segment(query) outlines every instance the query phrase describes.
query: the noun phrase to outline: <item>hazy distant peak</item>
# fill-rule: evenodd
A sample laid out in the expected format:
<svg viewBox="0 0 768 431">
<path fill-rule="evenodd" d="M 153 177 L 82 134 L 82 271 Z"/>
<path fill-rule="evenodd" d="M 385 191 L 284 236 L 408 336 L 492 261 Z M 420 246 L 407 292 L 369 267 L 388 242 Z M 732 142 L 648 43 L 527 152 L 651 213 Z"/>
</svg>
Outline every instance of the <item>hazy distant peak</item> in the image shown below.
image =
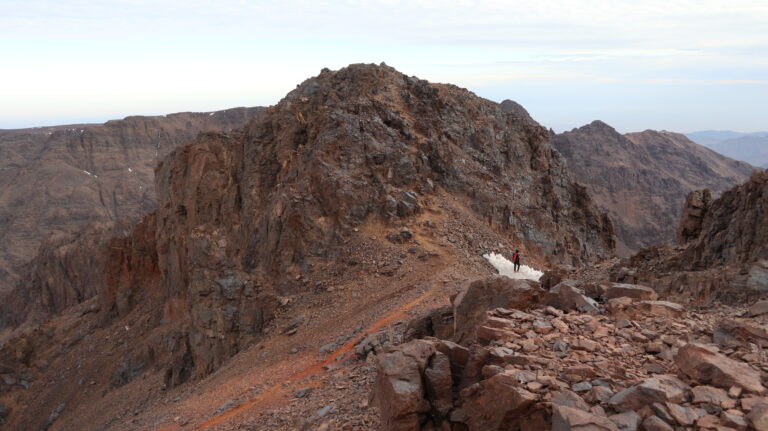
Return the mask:
<svg viewBox="0 0 768 431">
<path fill-rule="evenodd" d="M 572 129 L 571 132 L 587 132 L 591 133 L 600 132 L 619 135 L 621 134 L 614 128 L 608 124 L 600 120 L 595 120 L 590 123 L 580 127 Z"/>
</svg>

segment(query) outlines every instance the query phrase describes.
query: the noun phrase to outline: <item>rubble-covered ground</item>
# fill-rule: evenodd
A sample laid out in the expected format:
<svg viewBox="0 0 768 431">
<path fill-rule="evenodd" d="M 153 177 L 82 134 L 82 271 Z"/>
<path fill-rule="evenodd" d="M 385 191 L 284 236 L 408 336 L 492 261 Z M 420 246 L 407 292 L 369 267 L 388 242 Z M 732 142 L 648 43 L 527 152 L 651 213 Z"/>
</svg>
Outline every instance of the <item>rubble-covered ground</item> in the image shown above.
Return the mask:
<svg viewBox="0 0 768 431">
<path fill-rule="evenodd" d="M 768 430 L 768 400 L 764 383 L 768 377 L 768 355 L 763 349 L 768 343 L 768 302 L 760 302 L 749 308 L 720 307 L 693 311 L 668 301 L 658 301 L 652 288 L 607 282 L 595 283 L 562 282 L 545 291 L 533 283 L 497 279 L 473 284 L 453 301 L 454 320 L 463 332 L 443 339 L 432 337 L 412 340 L 378 355 L 377 403 L 381 408 L 383 430 L 649 430 Z M 500 302 L 516 303 L 518 309 L 496 307 Z M 530 298 L 526 307 L 519 307 L 522 298 Z M 483 310 L 483 318 L 471 317 Z"/>
</svg>

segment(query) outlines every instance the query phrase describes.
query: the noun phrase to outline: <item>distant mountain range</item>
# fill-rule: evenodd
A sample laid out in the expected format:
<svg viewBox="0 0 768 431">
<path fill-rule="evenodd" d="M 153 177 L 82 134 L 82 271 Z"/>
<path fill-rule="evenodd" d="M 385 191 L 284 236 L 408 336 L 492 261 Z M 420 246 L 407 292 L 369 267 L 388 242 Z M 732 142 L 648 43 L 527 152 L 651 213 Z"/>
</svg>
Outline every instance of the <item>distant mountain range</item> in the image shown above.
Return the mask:
<svg viewBox="0 0 768 431">
<path fill-rule="evenodd" d="M 715 151 L 728 157 L 747 162 L 755 166 L 759 166 L 763 168 L 768 168 L 768 131 L 749 133 L 743 133 L 731 131 L 700 131 L 686 134 L 688 138 L 701 145 L 707 146 Z"/>
<path fill-rule="evenodd" d="M 731 159 L 695 143 L 682 134 L 651 130 L 623 135 L 599 120 L 590 124 L 561 134 L 552 134 L 552 145 L 567 159 L 569 167 L 579 182 L 587 186 L 592 196 L 599 206 L 610 214 L 615 226 L 617 238 L 617 251 L 620 256 L 628 256 L 643 248 L 664 243 L 673 243 L 685 198 L 690 191 L 701 188 L 708 188 L 717 194 L 746 180 L 754 168 L 748 164 Z"/>
</svg>

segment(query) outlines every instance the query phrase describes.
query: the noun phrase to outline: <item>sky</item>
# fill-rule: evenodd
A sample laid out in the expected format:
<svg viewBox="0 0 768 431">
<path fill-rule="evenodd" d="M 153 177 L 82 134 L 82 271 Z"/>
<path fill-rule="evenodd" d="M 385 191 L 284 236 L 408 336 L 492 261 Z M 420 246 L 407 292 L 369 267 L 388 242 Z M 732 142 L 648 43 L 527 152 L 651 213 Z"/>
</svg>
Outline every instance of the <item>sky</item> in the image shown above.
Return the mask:
<svg viewBox="0 0 768 431">
<path fill-rule="evenodd" d="M 768 129 L 768 0 L 654 0 L 632 1 L 585 0 L 511 1 L 388 0 L 370 1 L 141 0 L 87 1 L 47 0 L 0 0 L 0 129 L 101 121 L 135 114 L 152 115 L 183 111 L 209 111 L 238 106 L 275 105 L 287 92 L 325 67 L 335 70 L 351 63 L 386 63 L 404 73 L 431 81 L 457 84 L 496 102 L 509 98 L 522 104 L 541 124 L 563 132 L 599 119 L 624 132 L 654 129 L 686 132 L 721 128 L 749 132 Z"/>
</svg>

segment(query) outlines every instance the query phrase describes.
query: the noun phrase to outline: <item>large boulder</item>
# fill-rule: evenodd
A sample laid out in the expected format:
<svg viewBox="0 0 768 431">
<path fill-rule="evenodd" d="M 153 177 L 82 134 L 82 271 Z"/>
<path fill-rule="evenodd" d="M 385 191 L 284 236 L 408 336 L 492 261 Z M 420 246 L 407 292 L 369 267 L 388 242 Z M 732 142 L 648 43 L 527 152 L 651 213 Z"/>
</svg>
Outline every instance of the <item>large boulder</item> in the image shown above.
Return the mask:
<svg viewBox="0 0 768 431">
<path fill-rule="evenodd" d="M 725 347 L 733 347 L 741 344 L 752 343 L 762 347 L 768 347 L 768 328 L 758 325 L 753 322 L 730 319 L 722 319 L 716 328 L 713 337 L 715 342 Z"/>
<path fill-rule="evenodd" d="M 424 382 L 426 389 L 427 398 L 430 402 L 434 415 L 439 420 L 443 420 L 453 406 L 453 398 L 452 394 L 453 382 L 450 360 L 448 356 L 440 352 L 436 352 L 429 365 L 424 372 Z"/>
<path fill-rule="evenodd" d="M 586 296 L 582 290 L 576 287 L 570 281 L 565 281 L 551 288 L 544 296 L 544 304 L 566 311 L 577 310 L 583 312 L 594 312 L 598 311 L 597 303 L 592 299 Z"/>
<path fill-rule="evenodd" d="M 566 406 L 558 405 L 553 405 L 552 426 L 552 431 L 619 431 L 619 428 L 610 420 L 606 417 L 595 415 L 583 410 Z"/>
<path fill-rule="evenodd" d="M 536 395 L 520 387 L 518 379 L 514 375 L 507 373 L 499 373 L 487 379 L 461 390 L 462 406 L 462 411 L 466 418 L 465 422 L 470 431 L 492 431 L 505 429 L 514 429 L 512 425 L 520 418 L 521 414 L 527 411 L 538 399 Z"/>
<path fill-rule="evenodd" d="M 454 338 L 457 343 L 467 345 L 476 339 L 476 328 L 486 320 L 486 312 L 498 308 L 518 309 L 524 310 L 539 303 L 542 291 L 537 282 L 529 280 L 514 280 L 504 276 L 496 276 L 471 282 L 453 301 L 454 326 Z"/>
<path fill-rule="evenodd" d="M 547 290 L 568 279 L 575 275 L 576 271 L 576 268 L 570 265 L 557 265 L 545 272 L 539 280 L 542 288 Z"/>
<path fill-rule="evenodd" d="M 430 357 L 434 355 L 435 349 L 431 343 L 421 340 L 415 340 L 400 346 L 391 352 L 378 355 L 378 366 L 376 382 L 375 400 L 380 410 L 382 421 L 382 429 L 386 431 L 403 431 L 418 430 L 430 408 L 429 402 L 425 399 L 425 388 L 423 382 L 422 375 L 426 370 Z"/>
<path fill-rule="evenodd" d="M 627 306 L 625 310 L 626 314 L 632 318 L 639 318 L 649 316 L 671 318 L 680 317 L 685 313 L 685 308 L 681 305 L 673 302 L 665 301 L 659 301 L 647 300 L 635 302 Z"/>
<path fill-rule="evenodd" d="M 690 389 L 686 384 L 675 377 L 671 375 L 661 375 L 648 379 L 616 394 L 609 400 L 609 404 L 618 411 L 631 410 L 638 410 L 643 407 L 656 403 L 663 403 L 667 402 L 680 403 Z"/>
<path fill-rule="evenodd" d="M 734 385 L 750 392 L 761 394 L 765 392 L 765 388 L 761 383 L 760 373 L 746 363 L 733 360 L 721 354 L 716 353 L 697 343 L 688 343 L 680 348 L 674 358 L 676 365 L 690 378 L 702 384 L 710 384 L 717 387 L 728 389 Z"/>
</svg>

